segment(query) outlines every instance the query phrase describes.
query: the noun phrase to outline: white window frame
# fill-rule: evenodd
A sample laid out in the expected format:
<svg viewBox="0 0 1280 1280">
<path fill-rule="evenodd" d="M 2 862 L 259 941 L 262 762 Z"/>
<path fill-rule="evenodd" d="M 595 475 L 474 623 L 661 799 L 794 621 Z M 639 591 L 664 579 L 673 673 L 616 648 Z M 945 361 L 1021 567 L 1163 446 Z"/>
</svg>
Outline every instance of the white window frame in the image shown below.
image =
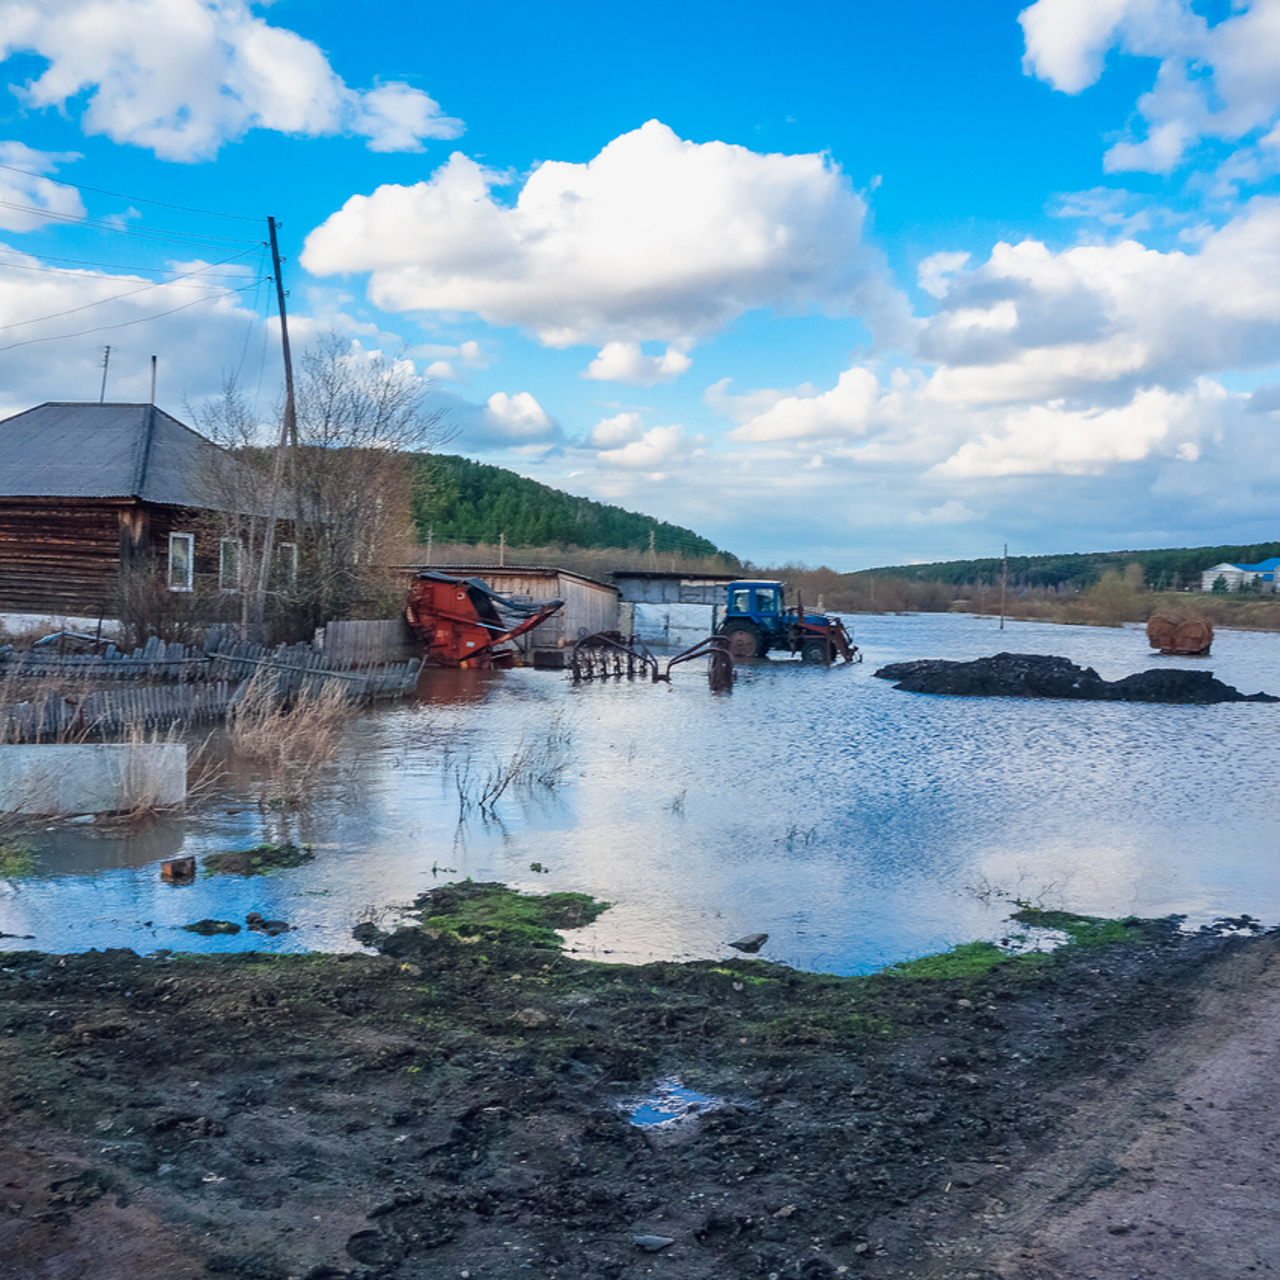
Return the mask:
<svg viewBox="0 0 1280 1280">
<path fill-rule="evenodd" d="M 193 590 L 194 563 L 194 534 L 171 532 L 169 536 L 168 551 L 168 586 L 170 591 L 179 592 L 189 592 Z M 185 580 L 175 581 L 175 548 L 185 545 Z"/>
<path fill-rule="evenodd" d="M 222 537 L 219 543 L 219 587 L 223 593 L 234 593 L 241 590 L 243 582 L 243 545 L 241 539 L 233 537 Z M 233 548 L 234 576 L 228 574 L 228 548 Z"/>
<path fill-rule="evenodd" d="M 296 589 L 298 572 L 298 550 L 296 542 L 286 542 L 276 543 L 276 565 L 277 585 L 280 590 L 292 591 Z"/>
</svg>

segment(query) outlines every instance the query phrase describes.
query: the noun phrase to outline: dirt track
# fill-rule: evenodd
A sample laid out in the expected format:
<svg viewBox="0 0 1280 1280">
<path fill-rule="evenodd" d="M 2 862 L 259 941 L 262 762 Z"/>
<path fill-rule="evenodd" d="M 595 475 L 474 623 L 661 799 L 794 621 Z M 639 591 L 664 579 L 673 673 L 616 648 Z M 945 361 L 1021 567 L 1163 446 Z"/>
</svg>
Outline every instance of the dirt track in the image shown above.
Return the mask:
<svg viewBox="0 0 1280 1280">
<path fill-rule="evenodd" d="M 547 1276 L 570 1280 L 665 1275 L 682 1280 L 855 1276 L 1057 1280 L 1237 1277 L 1280 1269 L 1279 1194 L 1270 1166 L 1280 1133 L 1280 939 L 1178 935 L 1155 923 L 1110 948 L 1068 948 L 1040 966 L 1006 965 L 979 977 L 834 979 L 747 960 L 719 964 L 598 967 L 494 936 L 467 943 L 414 931 L 384 940 L 381 957 L 137 957 L 127 952 L 60 957 L 10 953 L 0 965 L 0 1275 L 105 1280 L 222 1275 L 248 1280 Z M 668 1129 L 643 1131 L 628 1123 L 620 1104 L 671 1074 L 727 1103 Z"/>
</svg>

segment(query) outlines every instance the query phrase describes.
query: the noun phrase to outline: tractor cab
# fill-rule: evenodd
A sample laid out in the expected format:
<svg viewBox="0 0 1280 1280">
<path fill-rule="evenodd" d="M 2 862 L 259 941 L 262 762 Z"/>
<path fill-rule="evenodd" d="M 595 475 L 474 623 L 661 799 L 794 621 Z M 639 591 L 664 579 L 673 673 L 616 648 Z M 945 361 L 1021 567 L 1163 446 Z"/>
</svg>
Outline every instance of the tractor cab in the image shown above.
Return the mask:
<svg viewBox="0 0 1280 1280">
<path fill-rule="evenodd" d="M 747 618 L 771 631 L 779 627 L 781 618 L 784 612 L 783 587 L 781 583 L 768 581 L 741 581 L 728 584 L 726 617 Z"/>
</svg>

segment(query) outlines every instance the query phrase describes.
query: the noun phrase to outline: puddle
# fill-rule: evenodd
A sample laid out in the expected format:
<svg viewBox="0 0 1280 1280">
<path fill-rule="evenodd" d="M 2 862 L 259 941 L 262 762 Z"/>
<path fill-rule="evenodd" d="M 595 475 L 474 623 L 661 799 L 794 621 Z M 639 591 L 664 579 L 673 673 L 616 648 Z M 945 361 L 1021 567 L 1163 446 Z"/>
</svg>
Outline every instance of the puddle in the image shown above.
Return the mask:
<svg viewBox="0 0 1280 1280">
<path fill-rule="evenodd" d="M 652 1094 L 631 1100 L 623 1105 L 631 1124 L 644 1128 L 678 1124 L 700 1114 L 718 1109 L 726 1105 L 725 1099 L 703 1095 L 685 1087 L 675 1077 L 658 1082 Z"/>
</svg>

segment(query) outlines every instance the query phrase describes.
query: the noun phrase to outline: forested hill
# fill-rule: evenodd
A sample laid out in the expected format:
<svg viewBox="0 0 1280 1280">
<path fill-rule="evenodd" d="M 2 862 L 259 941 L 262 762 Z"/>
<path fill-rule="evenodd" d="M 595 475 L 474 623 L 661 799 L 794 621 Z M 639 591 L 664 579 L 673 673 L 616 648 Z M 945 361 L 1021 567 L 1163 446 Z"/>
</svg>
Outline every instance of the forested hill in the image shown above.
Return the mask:
<svg viewBox="0 0 1280 1280">
<path fill-rule="evenodd" d="M 1140 564 L 1146 584 L 1159 590 L 1198 585 L 1202 571 L 1221 562 L 1254 563 L 1280 554 L 1280 541 L 1248 545 L 1227 545 L 1192 548 L 1083 553 L 1037 556 L 1009 556 L 1008 569 L 1010 583 L 1027 587 L 1070 586 L 1080 590 L 1091 586 L 1109 569 L 1123 571 L 1129 564 Z M 1000 557 L 881 568 L 869 572 L 879 576 L 957 584 L 998 581 L 1003 567 Z"/>
<path fill-rule="evenodd" d="M 576 497 L 500 468 L 452 455 L 422 455 L 415 461 L 422 468 L 420 490 L 414 501 L 414 519 L 420 538 L 425 542 L 429 535 L 435 543 L 498 543 L 501 536 L 509 546 L 545 547 L 559 544 L 568 547 L 648 550 L 651 546 L 656 553 L 675 553 L 690 557 L 721 556 L 734 566 L 738 560 L 691 530 L 614 506 Z"/>
</svg>

